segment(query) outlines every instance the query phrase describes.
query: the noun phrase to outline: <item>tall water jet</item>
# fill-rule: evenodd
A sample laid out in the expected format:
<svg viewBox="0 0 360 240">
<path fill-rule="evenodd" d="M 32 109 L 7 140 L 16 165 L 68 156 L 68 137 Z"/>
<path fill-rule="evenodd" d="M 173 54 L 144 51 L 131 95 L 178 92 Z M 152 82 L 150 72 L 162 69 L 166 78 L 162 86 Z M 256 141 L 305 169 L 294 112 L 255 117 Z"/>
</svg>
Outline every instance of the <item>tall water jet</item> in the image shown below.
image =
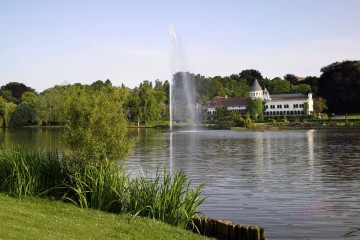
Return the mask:
<svg viewBox="0 0 360 240">
<path fill-rule="evenodd" d="M 196 119 L 196 111 L 195 92 L 194 81 L 187 69 L 185 63 L 185 59 L 184 59 L 179 41 L 171 23 L 170 26 L 170 67 L 171 70 L 170 75 L 170 91 L 169 95 L 170 101 L 169 100 L 170 112 L 170 130 L 173 130 L 173 123 L 187 123 L 187 125 L 194 126 Z"/>
</svg>

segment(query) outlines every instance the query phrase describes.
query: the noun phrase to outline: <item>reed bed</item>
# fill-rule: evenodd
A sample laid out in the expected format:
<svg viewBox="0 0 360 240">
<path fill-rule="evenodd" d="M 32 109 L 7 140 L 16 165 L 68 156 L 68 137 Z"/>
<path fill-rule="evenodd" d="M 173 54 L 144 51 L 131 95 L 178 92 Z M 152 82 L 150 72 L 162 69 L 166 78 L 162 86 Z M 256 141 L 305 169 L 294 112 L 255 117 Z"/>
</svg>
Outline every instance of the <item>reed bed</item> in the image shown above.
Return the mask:
<svg viewBox="0 0 360 240">
<path fill-rule="evenodd" d="M 156 219 L 172 225 L 187 228 L 193 228 L 192 217 L 198 214 L 197 208 L 205 200 L 200 196 L 203 184 L 195 188 L 191 187 L 191 181 L 183 171 L 168 173 L 165 168 L 161 174 L 159 170 L 154 177 L 140 176 L 131 179 L 125 169 L 109 161 L 97 162 L 93 164 L 77 164 L 75 168 L 71 161 L 75 160 L 64 156 L 60 157 L 57 151 L 48 151 L 38 150 L 30 151 L 20 146 L 14 146 L 13 148 L 0 148 L 0 191 L 17 196 L 45 196 L 73 203 L 82 208 L 90 208 L 115 213 L 137 215 Z"/>
<path fill-rule="evenodd" d="M 5 150 L 4 146 L 0 150 L 0 190 L 16 196 L 33 196 L 44 195 L 56 197 L 56 193 L 60 192 L 58 187 L 61 186 L 64 181 L 66 181 L 67 175 L 61 161 L 57 151 L 30 151 L 20 146 L 14 146 Z"/>
</svg>

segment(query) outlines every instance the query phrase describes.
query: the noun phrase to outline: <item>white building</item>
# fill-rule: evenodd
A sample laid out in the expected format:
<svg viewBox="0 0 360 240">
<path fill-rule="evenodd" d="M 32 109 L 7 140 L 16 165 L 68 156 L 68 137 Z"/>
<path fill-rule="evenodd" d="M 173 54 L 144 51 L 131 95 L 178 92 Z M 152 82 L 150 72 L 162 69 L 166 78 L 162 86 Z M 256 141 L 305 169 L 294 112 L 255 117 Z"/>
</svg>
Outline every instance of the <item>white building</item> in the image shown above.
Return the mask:
<svg viewBox="0 0 360 240">
<path fill-rule="evenodd" d="M 307 95 L 303 94 L 284 94 L 270 95 L 267 89 L 261 87 L 257 80 L 255 80 L 250 90 L 250 97 L 244 98 L 234 98 L 222 97 L 218 96 L 213 99 L 203 106 L 203 110 L 209 115 L 216 115 L 217 108 L 225 107 L 228 112 L 246 112 L 248 107 L 250 106 L 251 100 L 258 98 L 262 99 L 264 102 L 264 116 L 282 116 L 286 115 L 293 116 L 297 116 L 306 115 L 305 110 L 307 110 L 307 116 L 313 112 L 313 101 L 311 92 Z"/>
</svg>

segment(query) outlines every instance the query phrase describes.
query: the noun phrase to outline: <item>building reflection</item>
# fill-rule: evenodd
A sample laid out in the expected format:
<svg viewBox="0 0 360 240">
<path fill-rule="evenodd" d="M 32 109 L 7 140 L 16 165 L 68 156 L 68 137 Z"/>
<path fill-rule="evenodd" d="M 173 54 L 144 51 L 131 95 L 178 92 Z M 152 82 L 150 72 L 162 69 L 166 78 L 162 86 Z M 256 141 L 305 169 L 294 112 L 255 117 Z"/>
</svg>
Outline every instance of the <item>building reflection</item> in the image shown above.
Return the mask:
<svg viewBox="0 0 360 240">
<path fill-rule="evenodd" d="M 314 132 L 317 130 L 308 130 L 306 134 L 307 138 L 308 156 L 309 174 L 309 180 L 312 181 L 314 180 Z"/>
</svg>

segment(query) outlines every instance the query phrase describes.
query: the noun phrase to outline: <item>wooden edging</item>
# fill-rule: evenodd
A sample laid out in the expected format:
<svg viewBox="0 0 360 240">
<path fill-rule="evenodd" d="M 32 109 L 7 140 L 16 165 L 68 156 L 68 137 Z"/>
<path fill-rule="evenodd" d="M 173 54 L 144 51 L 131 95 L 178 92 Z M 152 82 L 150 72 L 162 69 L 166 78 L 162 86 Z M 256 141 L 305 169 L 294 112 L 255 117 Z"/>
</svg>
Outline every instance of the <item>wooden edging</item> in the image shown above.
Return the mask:
<svg viewBox="0 0 360 240">
<path fill-rule="evenodd" d="M 195 226 L 193 231 L 202 235 L 215 238 L 219 240 L 265 240 L 264 228 L 256 226 L 253 226 L 238 224 L 228 221 L 209 218 L 192 217 Z"/>
</svg>

